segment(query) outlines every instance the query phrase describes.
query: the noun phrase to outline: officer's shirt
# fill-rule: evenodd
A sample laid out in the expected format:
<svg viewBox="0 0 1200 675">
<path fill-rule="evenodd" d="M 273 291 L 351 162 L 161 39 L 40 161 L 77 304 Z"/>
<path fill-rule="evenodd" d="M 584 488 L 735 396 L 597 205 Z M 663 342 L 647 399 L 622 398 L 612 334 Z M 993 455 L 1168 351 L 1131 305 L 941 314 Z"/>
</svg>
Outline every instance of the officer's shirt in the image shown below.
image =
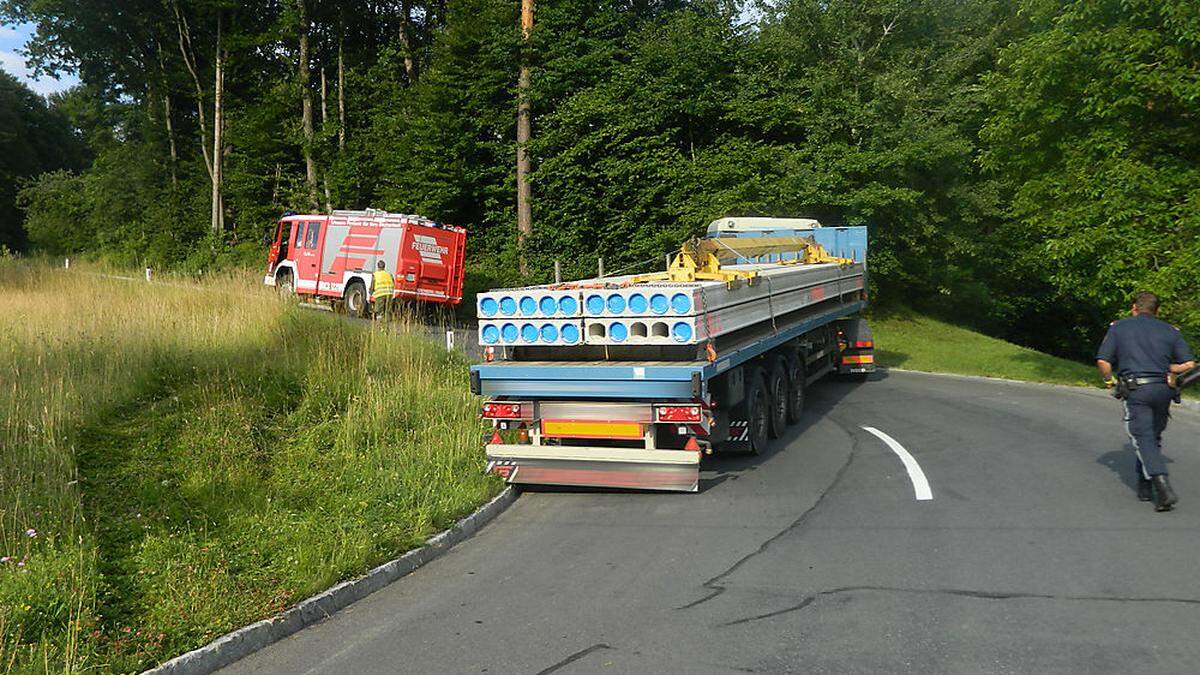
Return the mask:
<svg viewBox="0 0 1200 675">
<path fill-rule="evenodd" d="M 1113 322 L 1099 348 L 1096 358 L 1114 364 L 1119 374 L 1146 377 L 1165 375 L 1172 363 L 1182 363 L 1194 360 L 1193 354 L 1179 330 L 1167 323 L 1150 316 L 1140 315 Z"/>
</svg>

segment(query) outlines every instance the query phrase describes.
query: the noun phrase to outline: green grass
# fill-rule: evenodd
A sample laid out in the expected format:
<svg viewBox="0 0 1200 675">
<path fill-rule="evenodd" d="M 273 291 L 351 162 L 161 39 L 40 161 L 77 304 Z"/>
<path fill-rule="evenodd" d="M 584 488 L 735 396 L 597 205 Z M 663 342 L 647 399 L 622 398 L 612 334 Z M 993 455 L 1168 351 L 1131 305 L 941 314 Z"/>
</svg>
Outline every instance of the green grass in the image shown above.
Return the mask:
<svg viewBox="0 0 1200 675">
<path fill-rule="evenodd" d="M 907 311 L 897 311 L 873 315 L 870 322 L 875 335 L 877 362 L 883 366 L 930 372 L 940 372 L 1069 385 L 1099 386 L 1099 379 L 1094 366 L 1056 357 Z"/>
<path fill-rule="evenodd" d="M 483 476 L 477 403 L 469 392 L 465 360 L 415 336 L 391 334 L 284 304 L 252 280 L 226 278 L 191 287 L 108 280 L 22 263 L 0 263 L 0 404 L 7 413 L 0 434 L 0 555 L 10 559 L 0 565 L 0 671 L 137 671 L 207 642 L 224 632 L 275 613 L 300 599 L 412 548 L 498 492 L 499 480 Z"/>
</svg>

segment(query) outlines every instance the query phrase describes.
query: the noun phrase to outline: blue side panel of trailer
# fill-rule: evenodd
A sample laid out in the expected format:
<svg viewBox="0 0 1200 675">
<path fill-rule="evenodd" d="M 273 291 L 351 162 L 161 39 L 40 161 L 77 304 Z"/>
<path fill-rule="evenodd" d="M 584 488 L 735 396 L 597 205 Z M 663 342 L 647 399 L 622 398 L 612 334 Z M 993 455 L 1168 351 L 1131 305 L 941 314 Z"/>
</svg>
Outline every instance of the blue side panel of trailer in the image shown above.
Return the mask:
<svg viewBox="0 0 1200 675">
<path fill-rule="evenodd" d="M 511 361 L 473 365 L 471 371 L 478 380 L 480 394 L 489 397 L 627 400 L 651 400 L 692 399 L 706 392 L 710 380 L 737 366 L 825 324 L 855 314 L 865 307 L 865 302 L 857 301 L 842 305 L 788 326 L 771 335 L 718 355 L 716 361 L 683 363 L 661 362 L 633 363 L 523 362 Z"/>
<path fill-rule="evenodd" d="M 728 355 L 721 355 L 712 363 L 707 365 L 703 375 L 704 379 L 709 379 L 785 343 L 833 321 L 850 316 L 857 313 L 866 307 L 865 300 L 848 303 L 788 326 L 769 337 L 741 347 Z"/>
<path fill-rule="evenodd" d="M 489 397 L 597 399 L 689 399 L 693 397 L 693 375 L 702 373 L 705 366 L 698 364 L 683 364 L 676 366 L 642 367 L 623 365 L 603 365 L 569 366 L 508 362 L 473 366 L 473 370 L 479 373 L 481 394 Z"/>
</svg>

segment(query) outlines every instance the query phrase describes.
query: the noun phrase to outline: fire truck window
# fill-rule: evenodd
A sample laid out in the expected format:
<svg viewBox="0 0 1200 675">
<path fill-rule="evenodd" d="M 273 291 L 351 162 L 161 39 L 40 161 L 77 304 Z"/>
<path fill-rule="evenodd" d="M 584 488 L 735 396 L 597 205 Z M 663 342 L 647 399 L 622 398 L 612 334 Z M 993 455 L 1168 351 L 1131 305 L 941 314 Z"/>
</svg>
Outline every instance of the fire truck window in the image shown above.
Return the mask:
<svg viewBox="0 0 1200 675">
<path fill-rule="evenodd" d="M 296 250 L 300 248 L 303 242 L 304 234 L 304 227 L 305 223 L 299 222 L 294 224 L 296 229 L 295 246 Z"/>
<path fill-rule="evenodd" d="M 306 237 L 306 248 L 311 249 L 315 249 L 317 245 L 318 235 L 320 227 L 320 222 L 309 222 Z"/>
</svg>

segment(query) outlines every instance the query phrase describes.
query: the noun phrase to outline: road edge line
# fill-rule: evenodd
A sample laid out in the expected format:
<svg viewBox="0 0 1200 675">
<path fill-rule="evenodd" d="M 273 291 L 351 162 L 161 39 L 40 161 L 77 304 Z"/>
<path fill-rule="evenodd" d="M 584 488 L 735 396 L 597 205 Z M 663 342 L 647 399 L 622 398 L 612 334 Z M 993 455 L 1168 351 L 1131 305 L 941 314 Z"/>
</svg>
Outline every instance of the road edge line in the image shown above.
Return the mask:
<svg viewBox="0 0 1200 675">
<path fill-rule="evenodd" d="M 206 675 L 231 664 L 326 618 L 349 605 L 370 595 L 443 555 L 456 545 L 468 539 L 508 508 L 517 498 L 518 492 L 511 485 L 487 503 L 446 530 L 428 539 L 422 547 L 410 551 L 395 559 L 377 566 L 361 577 L 339 583 L 275 616 L 232 631 L 201 647 L 183 654 L 146 671 L 142 675 Z"/>
<path fill-rule="evenodd" d="M 986 382 L 1001 383 L 1072 390 L 1081 393 L 1089 393 L 1094 396 L 1112 397 L 1107 391 L 1098 387 L 1041 382 L 975 375 L 929 371 L 917 370 L 894 367 L 882 367 L 878 370 L 886 372 L 908 373 L 931 376 Z M 1200 412 L 1200 402 L 1184 398 L 1178 405 L 1188 410 Z"/>
<path fill-rule="evenodd" d="M 910 479 L 914 492 L 915 501 L 933 501 L 932 489 L 924 472 L 918 461 L 907 450 L 903 445 L 886 433 L 872 426 L 861 426 L 860 428 L 874 436 L 885 444 L 901 461 Z"/>
</svg>

